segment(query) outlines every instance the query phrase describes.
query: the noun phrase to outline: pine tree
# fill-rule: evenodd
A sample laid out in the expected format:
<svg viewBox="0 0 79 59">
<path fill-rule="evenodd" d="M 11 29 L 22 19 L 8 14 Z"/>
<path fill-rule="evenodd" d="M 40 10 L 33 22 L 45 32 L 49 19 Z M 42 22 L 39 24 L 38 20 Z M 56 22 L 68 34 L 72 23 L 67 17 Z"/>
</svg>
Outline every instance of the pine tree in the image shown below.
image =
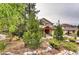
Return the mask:
<svg viewBox="0 0 79 59">
<path fill-rule="evenodd" d="M 39 27 L 39 23 L 37 18 L 36 17 L 35 4 L 31 3 L 33 4 L 29 3 L 28 5 L 28 9 L 29 8 L 27 12 L 28 12 L 27 15 L 28 15 L 27 19 L 28 17 L 27 24 L 27 32 L 25 32 L 23 36 L 25 44 L 26 44 L 31 48 L 38 48 L 41 42 L 41 35 L 42 37 L 41 31 Z"/>
<path fill-rule="evenodd" d="M 59 21 L 58 22 L 58 23 L 54 32 L 54 38 L 55 38 L 59 40 L 63 40 L 63 31 Z"/>
<path fill-rule="evenodd" d="M 37 4 L 33 3 L 27 3 L 26 6 L 27 4 L 26 12 L 27 18 L 30 18 L 32 16 L 29 14 L 33 14 L 34 17 L 36 17 L 36 15 L 39 11 L 40 10 L 36 10 L 35 5 Z"/>
</svg>

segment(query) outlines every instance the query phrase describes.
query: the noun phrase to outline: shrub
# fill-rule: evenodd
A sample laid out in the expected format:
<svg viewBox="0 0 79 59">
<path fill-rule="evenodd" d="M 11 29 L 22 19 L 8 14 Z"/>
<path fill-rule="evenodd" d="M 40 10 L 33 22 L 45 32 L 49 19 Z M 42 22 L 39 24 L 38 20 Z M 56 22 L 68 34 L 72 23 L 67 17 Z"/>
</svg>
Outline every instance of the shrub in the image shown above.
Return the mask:
<svg viewBox="0 0 79 59">
<path fill-rule="evenodd" d="M 69 40 L 71 42 L 75 42 L 75 40 L 77 39 L 73 38 L 64 37 L 64 40 Z"/>
<path fill-rule="evenodd" d="M 30 32 L 24 32 L 23 36 L 23 40 L 25 43 L 26 44 L 30 43 L 28 42 L 29 40 L 27 39 L 30 39 L 29 35 L 30 37 Z"/>
<path fill-rule="evenodd" d="M 56 49 L 59 49 L 61 45 L 61 41 L 60 41 L 56 39 L 53 39 L 49 41 L 49 44 Z"/>
<path fill-rule="evenodd" d="M 68 40 L 68 38 L 66 37 L 64 37 L 64 40 Z"/>
<path fill-rule="evenodd" d="M 70 42 L 75 42 L 76 39 L 74 38 L 69 38 Z"/>
<path fill-rule="evenodd" d="M 0 42 L 0 51 L 3 51 L 4 50 L 6 46 L 5 42 L 1 41 Z"/>
<path fill-rule="evenodd" d="M 39 46 L 41 42 L 40 38 L 41 40 L 41 37 L 40 32 L 37 33 L 25 32 L 23 36 L 23 41 L 24 39 L 25 44 L 31 48 L 35 48 L 34 49 L 39 47 Z"/>
<path fill-rule="evenodd" d="M 77 49 L 77 44 L 75 43 L 69 42 L 65 42 L 63 45 L 65 46 L 63 47 L 71 51 L 76 52 L 77 52 L 78 48 Z"/>
<path fill-rule="evenodd" d="M 14 25 L 10 25 L 9 30 L 9 32 L 12 32 L 10 33 L 15 32 L 16 28 L 16 26 Z"/>
</svg>

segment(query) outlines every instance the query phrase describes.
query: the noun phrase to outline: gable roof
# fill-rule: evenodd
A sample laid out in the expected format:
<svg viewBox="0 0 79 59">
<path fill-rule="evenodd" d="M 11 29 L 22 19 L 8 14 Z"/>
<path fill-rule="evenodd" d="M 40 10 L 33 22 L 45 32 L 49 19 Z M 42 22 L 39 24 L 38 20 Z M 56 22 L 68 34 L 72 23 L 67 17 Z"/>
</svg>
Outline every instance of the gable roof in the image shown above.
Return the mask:
<svg viewBox="0 0 79 59">
<path fill-rule="evenodd" d="M 77 26 L 69 24 L 64 24 L 60 25 L 65 28 L 62 29 L 67 30 L 71 30 L 69 31 L 76 30 L 77 30 Z"/>
<path fill-rule="evenodd" d="M 75 25 L 67 24 L 61 24 L 62 27 L 77 27 Z"/>
<path fill-rule="evenodd" d="M 45 18 L 43 18 L 39 20 L 41 21 L 39 22 L 47 22 L 51 24 L 52 25 L 54 24 Z"/>
</svg>

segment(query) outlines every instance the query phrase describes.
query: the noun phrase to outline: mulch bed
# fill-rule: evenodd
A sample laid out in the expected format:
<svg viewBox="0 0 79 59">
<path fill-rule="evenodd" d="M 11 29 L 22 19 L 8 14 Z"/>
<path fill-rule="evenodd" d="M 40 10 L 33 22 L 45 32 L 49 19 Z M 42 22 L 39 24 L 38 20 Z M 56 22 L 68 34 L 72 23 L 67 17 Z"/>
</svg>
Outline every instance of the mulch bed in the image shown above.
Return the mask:
<svg viewBox="0 0 79 59">
<path fill-rule="evenodd" d="M 53 55 L 58 53 L 62 50 L 64 50 L 62 48 L 58 50 L 54 48 L 51 49 L 53 50 L 46 52 L 40 52 L 44 50 L 45 49 L 41 47 L 35 50 L 31 49 L 27 48 L 29 47 L 23 47 L 25 46 L 20 44 L 22 43 L 23 45 L 23 42 L 19 41 L 20 42 L 16 41 L 13 41 L 12 43 L 11 41 L 5 50 L 5 52 L 10 52 L 15 54 L 15 55 L 19 54 L 17 55 L 23 55 L 24 52 L 31 51 L 37 51 L 37 55 Z"/>
</svg>

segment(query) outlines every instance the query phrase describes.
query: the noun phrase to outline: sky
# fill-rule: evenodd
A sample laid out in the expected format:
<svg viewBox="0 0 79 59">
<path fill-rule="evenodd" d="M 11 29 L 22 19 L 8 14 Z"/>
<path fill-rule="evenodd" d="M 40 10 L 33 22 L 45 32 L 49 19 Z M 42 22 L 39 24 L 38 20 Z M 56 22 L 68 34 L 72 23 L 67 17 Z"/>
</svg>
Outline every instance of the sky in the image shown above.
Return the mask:
<svg viewBox="0 0 79 59">
<path fill-rule="evenodd" d="M 59 21 L 57 20 L 60 20 L 60 23 L 64 23 L 68 24 L 77 25 L 79 24 L 79 4 L 77 3 L 37 3 L 36 6 L 37 10 L 41 10 L 40 11 L 37 15 L 39 19 L 44 18 L 45 18 L 55 24 Z"/>
</svg>

